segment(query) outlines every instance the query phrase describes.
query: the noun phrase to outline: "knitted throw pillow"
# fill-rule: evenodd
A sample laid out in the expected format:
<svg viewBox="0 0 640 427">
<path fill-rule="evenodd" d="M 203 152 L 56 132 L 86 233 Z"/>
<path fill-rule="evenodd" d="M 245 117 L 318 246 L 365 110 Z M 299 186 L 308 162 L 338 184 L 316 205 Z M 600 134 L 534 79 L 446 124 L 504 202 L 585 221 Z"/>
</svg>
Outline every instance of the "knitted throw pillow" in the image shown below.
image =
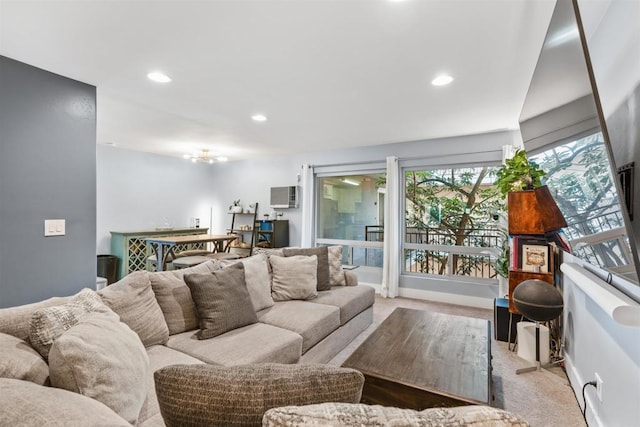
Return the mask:
<svg viewBox="0 0 640 427">
<path fill-rule="evenodd" d="M 339 402 L 356 403 L 360 400 L 365 377 L 356 370 L 323 365 L 256 364 L 230 367 L 224 367 L 212 365 L 174 365 L 157 370 L 154 375 L 158 400 L 162 416 L 167 427 L 180 426 L 206 426 L 217 425 L 234 426 L 261 425 L 263 415 L 268 409 L 287 405 L 302 405 L 326 402 Z"/>
</svg>

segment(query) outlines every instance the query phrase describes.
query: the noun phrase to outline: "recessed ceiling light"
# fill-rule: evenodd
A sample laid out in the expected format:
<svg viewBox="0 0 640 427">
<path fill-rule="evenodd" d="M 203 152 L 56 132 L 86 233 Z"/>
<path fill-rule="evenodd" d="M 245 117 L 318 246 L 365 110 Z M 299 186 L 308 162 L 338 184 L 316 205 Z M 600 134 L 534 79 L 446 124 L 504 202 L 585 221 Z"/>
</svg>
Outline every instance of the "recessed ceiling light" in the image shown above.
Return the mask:
<svg viewBox="0 0 640 427">
<path fill-rule="evenodd" d="M 256 114 L 251 117 L 252 119 L 253 120 L 257 122 L 264 122 L 268 119 L 267 118 L 265 115 L 261 114 Z"/>
<path fill-rule="evenodd" d="M 147 77 L 151 80 L 155 82 L 162 83 L 167 83 L 172 81 L 172 79 L 164 73 L 155 71 L 157 72 L 152 72 L 147 75 Z"/>
<path fill-rule="evenodd" d="M 454 79 L 452 76 L 444 74 L 438 76 L 430 83 L 435 86 L 443 86 L 451 83 Z"/>
</svg>

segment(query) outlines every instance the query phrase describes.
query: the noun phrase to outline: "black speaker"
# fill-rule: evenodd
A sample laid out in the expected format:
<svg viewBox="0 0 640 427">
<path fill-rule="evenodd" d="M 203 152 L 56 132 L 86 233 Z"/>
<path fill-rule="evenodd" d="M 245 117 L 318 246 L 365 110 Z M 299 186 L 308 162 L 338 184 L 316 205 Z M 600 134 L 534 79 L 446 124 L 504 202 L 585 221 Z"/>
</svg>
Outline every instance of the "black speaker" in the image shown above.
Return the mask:
<svg viewBox="0 0 640 427">
<path fill-rule="evenodd" d="M 518 314 L 512 314 L 511 337 L 509 341 L 509 303 L 508 299 L 502 298 L 496 298 L 494 301 L 494 339 L 499 341 L 515 343 L 517 335 L 517 330 L 516 326 L 518 322 L 522 320 L 522 315 Z"/>
</svg>

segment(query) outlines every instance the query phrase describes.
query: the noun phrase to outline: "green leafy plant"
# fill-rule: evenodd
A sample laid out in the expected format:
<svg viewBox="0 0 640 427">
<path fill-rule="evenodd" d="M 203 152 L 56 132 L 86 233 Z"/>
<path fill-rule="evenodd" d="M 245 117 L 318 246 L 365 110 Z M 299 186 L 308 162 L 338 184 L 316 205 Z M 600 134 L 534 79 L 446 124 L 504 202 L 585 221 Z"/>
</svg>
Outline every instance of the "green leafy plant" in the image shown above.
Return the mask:
<svg viewBox="0 0 640 427">
<path fill-rule="evenodd" d="M 503 198 L 505 198 L 508 192 L 534 189 L 535 188 L 542 186 L 541 178 L 547 174 L 534 162 L 530 162 L 527 158 L 525 150 L 517 150 L 513 157 L 506 160 L 504 165 L 499 169 L 496 175 L 497 177 L 495 184 L 501 192 Z"/>
<path fill-rule="evenodd" d="M 229 211 L 230 210 L 234 207 L 240 206 L 240 199 L 237 199 L 236 201 L 235 199 L 229 207 Z"/>
</svg>

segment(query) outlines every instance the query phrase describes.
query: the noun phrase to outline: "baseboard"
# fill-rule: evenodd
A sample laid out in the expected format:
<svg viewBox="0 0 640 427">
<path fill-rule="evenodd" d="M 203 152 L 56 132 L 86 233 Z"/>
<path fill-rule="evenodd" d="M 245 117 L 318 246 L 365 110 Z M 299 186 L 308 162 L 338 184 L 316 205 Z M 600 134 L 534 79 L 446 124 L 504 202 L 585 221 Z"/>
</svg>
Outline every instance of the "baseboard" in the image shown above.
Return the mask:
<svg viewBox="0 0 640 427">
<path fill-rule="evenodd" d="M 582 378 L 572 361 L 571 357 L 565 354 L 565 370 L 581 410 L 583 410 L 585 402 L 582 399 L 582 389 L 583 385 L 586 381 Z M 589 426 L 594 427 L 594 426 L 605 427 L 596 412 L 597 404 L 593 399 L 594 393 L 586 393 L 587 403 L 587 413 L 586 413 Z"/>
</svg>

